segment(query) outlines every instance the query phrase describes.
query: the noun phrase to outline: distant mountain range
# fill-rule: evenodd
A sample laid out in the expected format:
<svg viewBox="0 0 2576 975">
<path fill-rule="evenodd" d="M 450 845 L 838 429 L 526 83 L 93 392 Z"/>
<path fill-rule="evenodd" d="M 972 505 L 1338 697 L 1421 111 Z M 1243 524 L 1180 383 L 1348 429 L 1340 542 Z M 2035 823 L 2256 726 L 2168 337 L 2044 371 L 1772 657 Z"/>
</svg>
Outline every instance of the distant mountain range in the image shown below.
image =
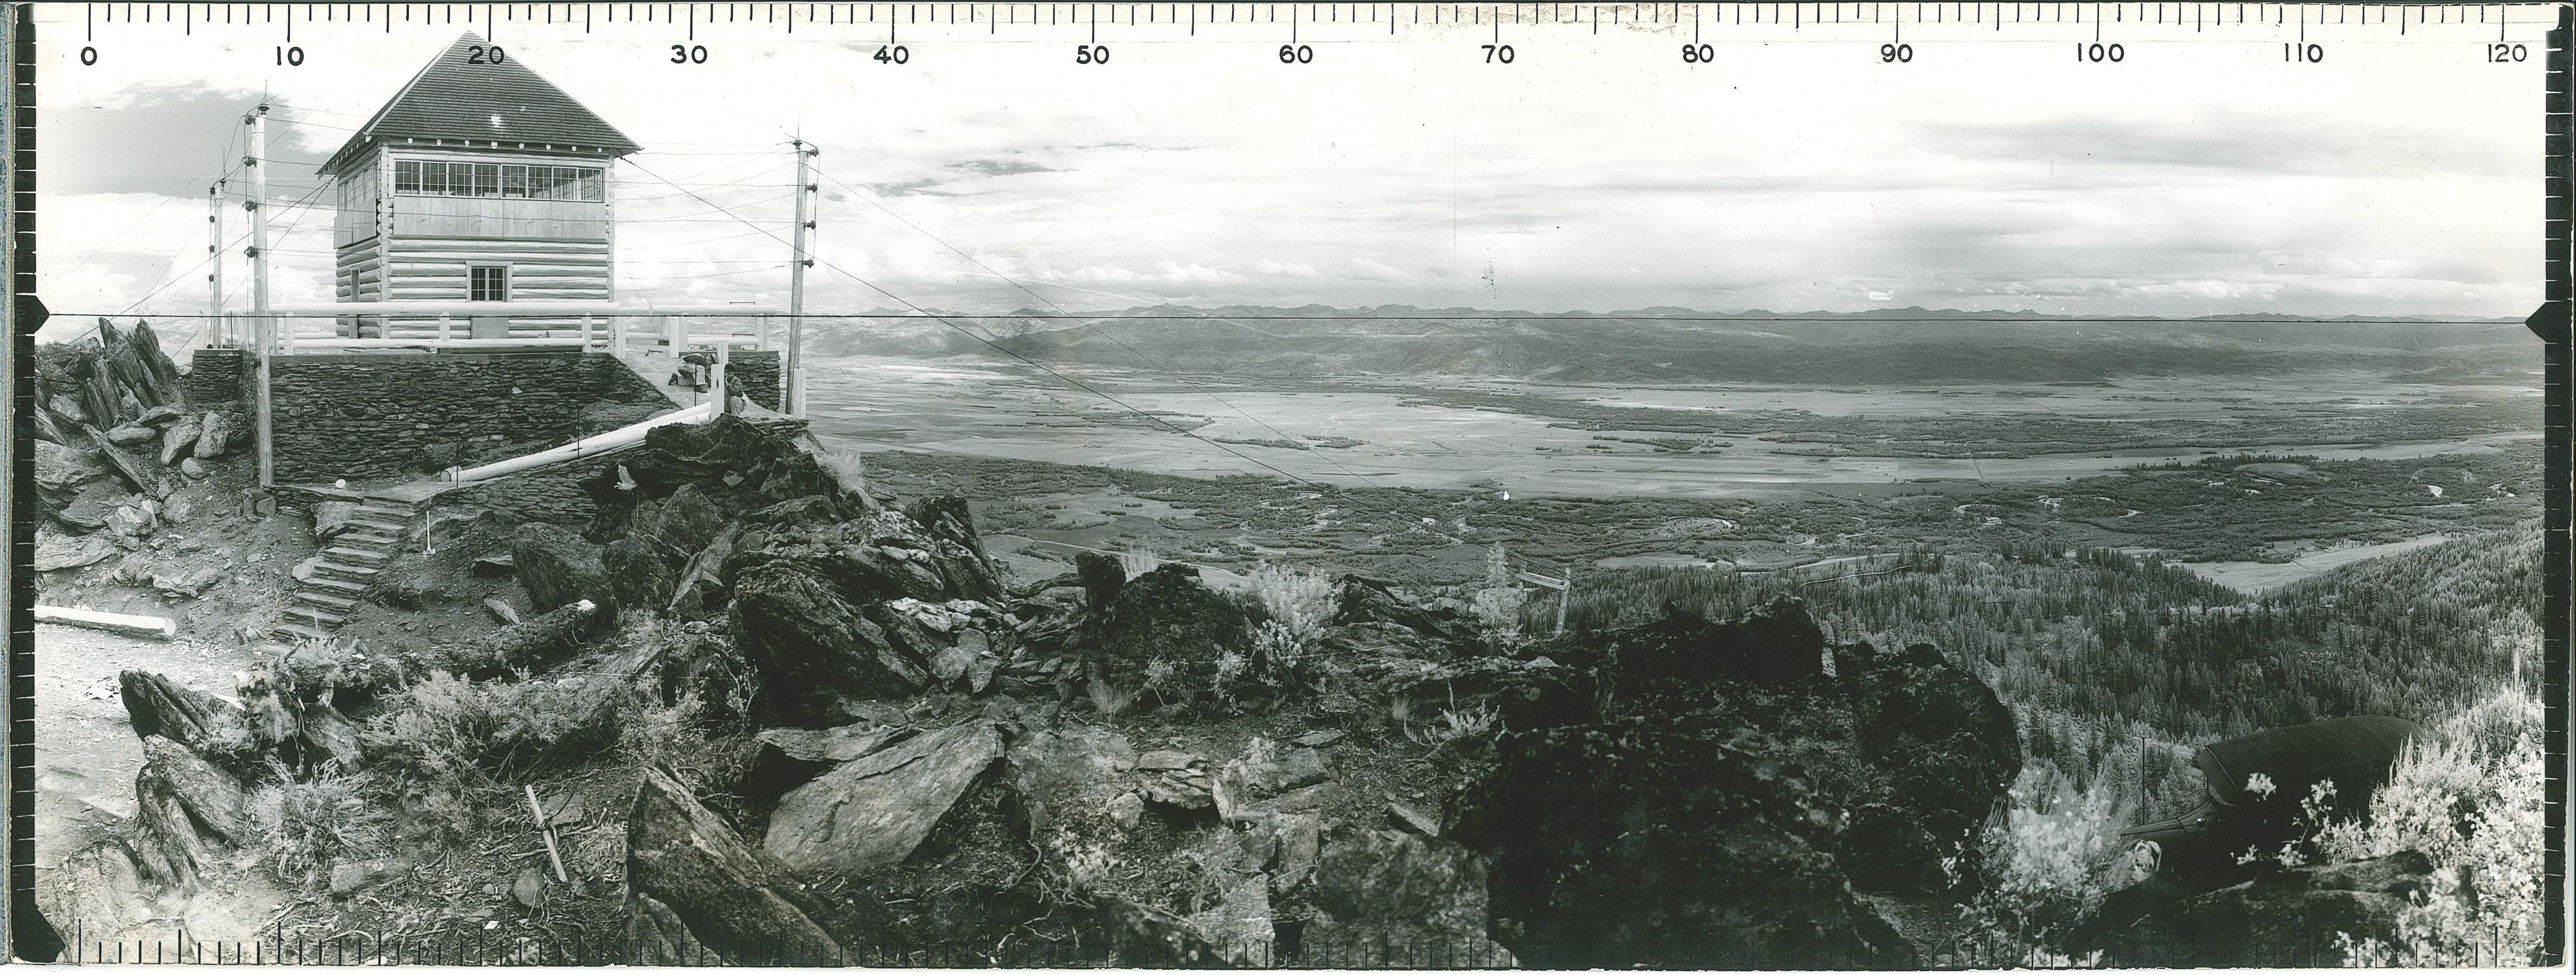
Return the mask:
<svg viewBox="0 0 2576 975">
<path fill-rule="evenodd" d="M 2316 370 L 2365 370 L 2410 382 L 2537 382 L 2540 344 L 2516 319 L 2432 321 L 2350 316 L 2324 321 L 2264 313 L 2186 319 L 2061 317 L 2030 313 L 1908 308 L 1861 312 L 1719 313 L 1663 307 L 1600 314 L 1419 308 L 1227 307 L 1199 309 L 1162 305 L 1070 316 L 1053 312 L 951 318 L 952 325 L 915 316 L 816 322 L 808 346 L 818 355 L 984 356 L 1074 367 L 1262 379 L 1388 376 L 1650 383 L 1745 382 L 1876 384 L 2003 382 L 2100 382 L 2124 376 L 2211 374 L 2229 376 Z"/>
</svg>

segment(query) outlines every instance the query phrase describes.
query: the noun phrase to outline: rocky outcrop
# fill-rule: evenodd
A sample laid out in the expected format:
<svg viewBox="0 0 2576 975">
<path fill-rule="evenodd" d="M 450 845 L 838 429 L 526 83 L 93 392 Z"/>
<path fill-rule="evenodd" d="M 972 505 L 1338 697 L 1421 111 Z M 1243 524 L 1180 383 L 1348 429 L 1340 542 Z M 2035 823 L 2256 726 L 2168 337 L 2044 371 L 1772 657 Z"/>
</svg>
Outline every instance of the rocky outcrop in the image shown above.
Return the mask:
<svg viewBox="0 0 2576 975">
<path fill-rule="evenodd" d="M 1616 660 L 1616 685 L 1621 694 L 1647 696 L 1695 692 L 1717 681 L 1776 683 L 1823 676 L 1826 649 L 1823 633 L 1798 601 L 1785 597 L 1729 621 L 1713 622 L 1691 613 L 1669 612 L 1662 621 L 1621 635 Z"/>
<path fill-rule="evenodd" d="M 850 522 L 817 526 L 743 529 L 725 558 L 714 586 L 730 594 L 727 610 L 741 651 L 770 678 L 759 707 L 775 721 L 812 726 L 828 720 L 834 700 L 875 698 L 908 693 L 934 683 L 962 682 L 977 692 L 989 685 L 1013 632 L 997 610 L 970 597 L 999 590 L 984 556 L 955 538 L 939 537 L 899 512 L 878 510 Z"/>
</svg>

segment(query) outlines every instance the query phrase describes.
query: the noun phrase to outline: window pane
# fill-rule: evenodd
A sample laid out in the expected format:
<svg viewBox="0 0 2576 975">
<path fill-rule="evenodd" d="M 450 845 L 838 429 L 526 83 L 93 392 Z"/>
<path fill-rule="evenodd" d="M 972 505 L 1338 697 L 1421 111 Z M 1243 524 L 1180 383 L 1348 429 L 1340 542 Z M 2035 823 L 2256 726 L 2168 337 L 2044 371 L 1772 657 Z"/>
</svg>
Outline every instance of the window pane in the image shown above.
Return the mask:
<svg viewBox="0 0 2576 975">
<path fill-rule="evenodd" d="M 529 196 L 528 167 L 520 165 L 504 165 L 502 172 L 502 182 L 501 195 L 505 197 L 518 197 L 523 198 Z"/>
<path fill-rule="evenodd" d="M 474 164 L 473 195 L 487 197 L 500 195 L 500 166 L 496 164 Z"/>
<path fill-rule="evenodd" d="M 426 195 L 444 195 L 447 191 L 447 164 L 440 162 L 423 162 L 421 166 L 421 171 L 419 192 Z"/>
<path fill-rule="evenodd" d="M 598 202 L 604 200 L 604 186 L 601 178 L 603 170 L 592 168 L 580 169 L 581 200 Z"/>
<path fill-rule="evenodd" d="M 470 267 L 469 299 L 475 301 L 508 301 L 508 269 L 504 267 Z"/>
<path fill-rule="evenodd" d="M 528 196 L 537 199 L 553 199 L 556 182 L 554 178 L 554 168 L 550 166 L 531 166 L 529 170 L 529 187 Z"/>
<path fill-rule="evenodd" d="M 404 194 L 416 194 L 420 192 L 421 164 L 416 161 L 398 161 L 396 165 L 396 192 Z"/>
</svg>

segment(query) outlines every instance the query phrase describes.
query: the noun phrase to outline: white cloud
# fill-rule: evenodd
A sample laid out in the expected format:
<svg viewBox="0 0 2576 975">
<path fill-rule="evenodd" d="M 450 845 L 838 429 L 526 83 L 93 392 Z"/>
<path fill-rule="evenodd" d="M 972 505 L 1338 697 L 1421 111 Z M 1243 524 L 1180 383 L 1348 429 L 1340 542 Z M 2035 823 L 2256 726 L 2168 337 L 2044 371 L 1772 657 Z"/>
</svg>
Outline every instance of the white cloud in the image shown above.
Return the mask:
<svg viewBox="0 0 2576 975">
<path fill-rule="evenodd" d="M 1656 29 L 1614 43 L 1535 33 L 1509 71 L 1461 71 L 1428 53 L 1468 36 L 1411 35 L 1404 44 L 1333 44 L 1350 25 L 1313 24 L 1320 58 L 1285 85 L 1275 71 L 1246 71 L 1238 44 L 1126 44 L 1110 68 L 1031 58 L 1029 43 L 983 44 L 921 24 L 911 66 L 880 65 L 848 32 L 700 27 L 715 58 L 685 69 L 667 65 L 662 25 L 571 30 L 502 23 L 508 49 L 648 147 L 621 176 L 620 281 L 626 295 L 783 301 L 791 204 L 787 131 L 823 147 L 810 307 L 873 308 L 893 303 L 859 278 L 921 305 L 1001 311 L 1046 299 L 1086 308 L 1161 301 L 1582 307 L 1855 308 L 1874 301 L 2185 315 L 2223 311 L 2519 313 L 2537 299 L 2538 66 L 2464 65 L 2448 40 L 2373 45 L 2371 71 L 2250 69 L 2242 45 L 2173 45 L 2115 72 L 2068 64 L 2053 44 L 2001 44 L 1965 58 L 1925 58 L 1897 71 L 1855 71 L 1811 45 L 1731 45 L 1719 63 L 1679 71 Z M 266 42 L 216 45 L 131 32 L 100 46 L 115 72 L 77 65 L 79 6 L 40 7 L 47 145 L 83 147 L 111 171 L 48 184 L 43 288 L 55 308 L 117 311 L 166 282 L 144 310 L 180 314 L 203 306 L 203 197 L 161 196 L 226 155 L 225 107 L 206 128 L 170 128 L 174 92 L 277 93 L 279 144 L 310 156 L 330 151 L 464 26 L 295 24 L 305 66 L 274 67 Z M 279 300 L 318 296 L 330 257 L 319 214 L 277 249 Z M 282 192 L 299 193 L 310 171 L 279 173 Z M 83 158 L 48 158 L 57 172 L 81 173 Z"/>
</svg>

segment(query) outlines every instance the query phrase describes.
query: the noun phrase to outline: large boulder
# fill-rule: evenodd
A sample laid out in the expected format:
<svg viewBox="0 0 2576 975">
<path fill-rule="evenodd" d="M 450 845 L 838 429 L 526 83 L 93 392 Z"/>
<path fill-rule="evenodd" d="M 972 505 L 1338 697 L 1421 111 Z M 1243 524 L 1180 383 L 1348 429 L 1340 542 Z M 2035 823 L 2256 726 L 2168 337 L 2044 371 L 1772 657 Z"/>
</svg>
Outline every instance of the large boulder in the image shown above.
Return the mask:
<svg viewBox="0 0 2576 975">
<path fill-rule="evenodd" d="M 211 411 L 204 414 L 198 439 L 190 452 L 193 456 L 202 460 L 210 460 L 222 456 L 229 448 L 234 439 L 243 429 L 241 421 L 233 414 L 221 411 Z"/>
<path fill-rule="evenodd" d="M 161 430 L 160 439 L 161 448 L 159 457 L 161 464 L 170 465 L 185 457 L 190 456 L 203 432 L 203 422 L 194 415 L 185 415 Z"/>
<path fill-rule="evenodd" d="M 143 874 L 169 884 L 192 885 L 201 874 L 221 868 L 222 851 L 241 846 L 257 834 L 243 781 L 179 744 L 158 735 L 143 735 L 144 763 L 136 777 L 138 853 Z"/>
<path fill-rule="evenodd" d="M 1242 601 L 1203 585 L 1194 567 L 1168 563 L 1124 583 L 1105 613 L 1100 613 L 1088 637 L 1088 652 L 1096 676 L 1127 692 L 1145 686 L 1149 666 L 1158 661 L 1173 665 L 1172 678 L 1184 693 L 1213 687 L 1217 679 L 1217 661 L 1230 655 L 1248 662 L 1252 659 L 1252 613 Z"/>
<path fill-rule="evenodd" d="M 601 548 L 560 527 L 544 523 L 530 523 L 520 526 L 512 540 L 512 555 L 517 577 L 537 612 L 543 613 L 587 598 L 612 613 L 617 604 L 614 586 L 601 559 Z"/>
<path fill-rule="evenodd" d="M 2339 937 L 2401 942 L 2401 912 L 2417 902 L 2464 912 L 2469 908 L 2466 891 L 2440 884 L 2430 858 L 2412 850 L 2384 857 L 2295 869 L 2268 866 L 2253 879 L 2213 891 L 2177 896 L 2162 884 L 2148 883 L 2114 893 L 2072 939 L 2078 953 L 2102 950 L 2108 963 L 2126 967 L 2334 967 L 2346 964 Z"/>
<path fill-rule="evenodd" d="M 791 868 L 816 876 L 856 879 L 906 861 L 958 802 L 1003 757 L 1003 742 L 990 722 L 974 721 L 922 735 L 850 762 L 785 795 L 771 816 L 763 848 Z"/>
<path fill-rule="evenodd" d="M 965 598 L 995 602 L 1005 595 L 995 570 L 983 548 L 966 500 L 954 494 L 945 494 L 922 499 L 906 507 L 905 514 L 932 537 L 946 542 L 973 562 L 972 571 L 958 573 L 957 581 L 963 591 L 958 594 Z"/>
<path fill-rule="evenodd" d="M 840 503 L 841 493 L 837 481 L 785 431 L 774 431 L 729 413 L 705 424 L 671 424 L 651 429 L 641 447 L 623 456 L 619 464 L 582 484 L 607 518 L 618 519 L 641 499 L 667 498 L 684 485 L 697 484 L 727 511 L 747 510 L 799 497 L 820 496 Z"/>
<path fill-rule="evenodd" d="M 1617 660 L 1618 688 L 1625 695 L 1689 693 L 1714 681 L 1784 682 L 1824 675 L 1825 642 L 1823 633 L 1805 609 L 1803 602 L 1793 597 L 1783 597 L 1726 622 L 1713 622 L 1694 614 L 1671 611 L 1660 622 L 1626 633 L 1620 641 Z"/>
<path fill-rule="evenodd" d="M 763 693 L 755 705 L 771 718 L 784 723 L 814 725 L 827 720 L 838 698 L 865 699 L 909 694 L 929 682 L 928 662 L 898 645 L 888 631 L 807 563 L 780 561 L 755 566 L 734 577 L 729 612 L 739 650 L 763 674 Z"/>
<path fill-rule="evenodd" d="M 1502 940 L 1527 961 L 1552 967 L 1751 968 L 1911 967 L 1914 953 L 1894 929 L 1856 896 L 1831 851 L 1839 815 L 1796 770 L 1774 758 L 1782 749 L 1756 733 L 1669 729 L 1661 718 L 1632 718 L 1506 734 L 1499 744 L 1493 770 L 1460 796 L 1453 836 L 1492 856 L 1490 893 L 1498 929 L 1520 932 Z"/>
<path fill-rule="evenodd" d="M 1409 631 L 1420 638 L 1443 641 L 1466 639 L 1474 635 L 1473 623 L 1454 610 L 1436 609 L 1399 596 L 1389 582 L 1353 574 L 1343 576 L 1337 583 L 1336 610 L 1329 624 L 1339 627 L 1376 625 Z"/>
<path fill-rule="evenodd" d="M 869 602 L 909 597 L 926 602 L 945 602 L 999 591 L 981 554 L 952 539 L 938 537 L 898 511 L 872 511 L 861 517 L 845 521 L 785 526 L 757 533 L 747 532 L 724 563 L 722 574 L 728 581 L 757 568 L 785 563 L 824 580 L 850 601 Z"/>
<path fill-rule="evenodd" d="M 669 560 L 659 553 L 651 542 L 631 534 L 610 542 L 601 548 L 600 561 L 610 580 L 616 603 L 620 606 L 659 610 L 669 602 L 678 579 Z"/>
<path fill-rule="evenodd" d="M 1113 603 L 1126 581 L 1126 574 L 1118 559 L 1105 553 L 1082 551 L 1075 555 L 1075 575 L 1084 594 L 1087 607 L 1095 611 L 1106 611 Z"/>
<path fill-rule="evenodd" d="M 82 486 L 109 476 L 110 472 L 104 465 L 86 452 L 44 441 L 36 441 L 34 445 L 35 479 L 38 496 L 49 508 L 58 510 L 77 497 Z"/>
<path fill-rule="evenodd" d="M 1389 830 L 1359 829 L 1340 836 L 1324 846 L 1314 872 L 1312 902 L 1322 912 L 1310 921 L 1303 939 L 1304 962 L 1322 967 L 1363 967 L 1392 963 L 1405 967 L 1515 967 L 1514 955 L 1488 937 L 1487 871 L 1483 856 L 1460 844 Z"/>
<path fill-rule="evenodd" d="M 676 570 L 713 541 L 728 521 L 728 512 L 715 501 L 711 490 L 699 484 L 686 484 L 659 501 L 640 503 L 628 522 L 627 537 L 639 540 L 647 550 Z"/>
<path fill-rule="evenodd" d="M 679 781 L 658 769 L 647 769 L 628 817 L 626 883 L 629 899 L 628 934 L 642 964 L 701 963 L 711 954 L 718 963 L 812 965 L 837 964 L 845 960 L 844 950 L 820 921 L 828 910 L 776 861 L 748 843 Z"/>
<path fill-rule="evenodd" d="M 1856 885 L 1871 892 L 1932 891 L 1947 885 L 1941 862 L 1957 842 L 1984 823 L 2020 772 L 2022 760 L 2014 716 L 1981 680 L 1948 662 L 1929 644 L 1917 644 L 1900 654 L 1856 654 L 1838 657 L 1839 683 L 1849 703 L 1858 763 L 1871 771 L 1872 789 L 1843 797 L 1853 810 L 1843 859 Z"/>
<path fill-rule="evenodd" d="M 32 559 L 32 570 L 44 572 L 90 565 L 118 555 L 119 549 L 105 536 L 96 534 L 69 536 L 55 533 L 49 528 L 40 528 Z"/>
</svg>

